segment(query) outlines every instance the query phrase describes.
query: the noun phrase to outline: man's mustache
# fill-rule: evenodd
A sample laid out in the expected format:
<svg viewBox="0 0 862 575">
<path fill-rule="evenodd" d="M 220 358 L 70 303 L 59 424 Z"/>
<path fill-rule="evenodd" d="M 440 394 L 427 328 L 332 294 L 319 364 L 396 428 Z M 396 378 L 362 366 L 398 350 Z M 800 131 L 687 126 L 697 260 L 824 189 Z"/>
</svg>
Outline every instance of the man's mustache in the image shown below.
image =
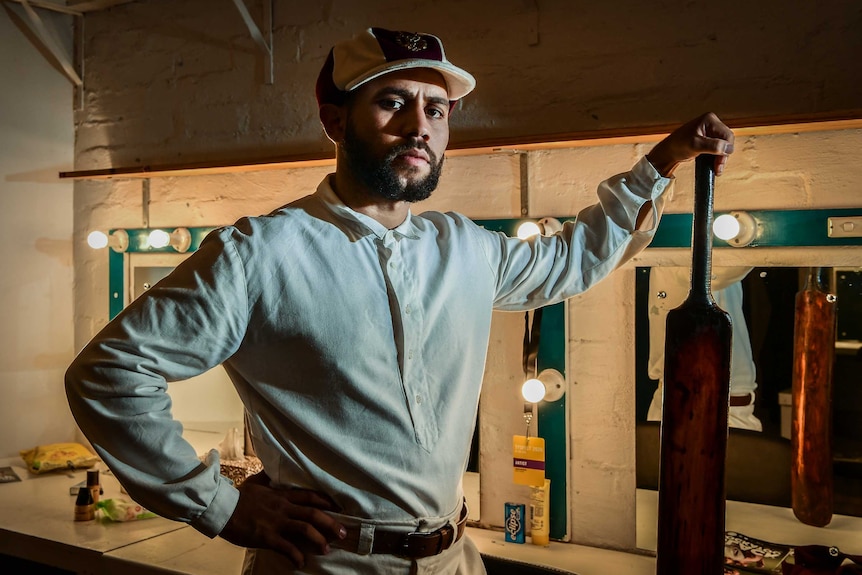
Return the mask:
<svg viewBox="0 0 862 575">
<path fill-rule="evenodd" d="M 387 162 L 391 162 L 399 155 L 415 150 L 422 150 L 428 155 L 431 165 L 436 166 L 438 162 L 438 158 L 437 157 L 425 141 L 419 138 L 414 138 L 402 144 L 398 144 L 392 148 L 386 158 Z"/>
</svg>

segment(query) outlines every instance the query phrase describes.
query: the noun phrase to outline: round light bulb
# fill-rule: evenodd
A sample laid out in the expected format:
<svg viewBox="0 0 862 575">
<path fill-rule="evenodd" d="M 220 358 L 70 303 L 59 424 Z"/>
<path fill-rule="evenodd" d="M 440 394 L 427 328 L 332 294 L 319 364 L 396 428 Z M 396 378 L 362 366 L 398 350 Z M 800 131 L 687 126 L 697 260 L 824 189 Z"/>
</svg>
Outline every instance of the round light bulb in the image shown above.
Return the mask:
<svg viewBox="0 0 862 575">
<path fill-rule="evenodd" d="M 553 217 L 543 217 L 538 223 L 543 235 L 546 236 L 550 236 L 562 230 L 563 227 L 561 222 L 557 219 Z"/>
<path fill-rule="evenodd" d="M 170 243 L 177 252 L 184 253 L 190 248 L 191 242 L 191 236 L 190 231 L 186 228 L 182 227 L 174 230 L 170 235 Z"/>
<path fill-rule="evenodd" d="M 544 398 L 546 391 L 545 386 L 539 379 L 528 379 L 523 385 L 521 391 L 525 400 L 532 403 L 536 403 L 540 401 Z"/>
<path fill-rule="evenodd" d="M 738 236 L 741 229 L 740 221 L 733 215 L 729 214 L 724 214 L 715 218 L 713 225 L 713 232 L 720 240 L 728 241 Z"/>
<path fill-rule="evenodd" d="M 754 216 L 748 212 L 744 211 L 732 211 L 727 214 L 722 215 L 716 218 L 713 224 L 713 231 L 716 237 L 727 242 L 731 247 L 744 247 L 752 244 L 757 238 L 760 232 L 760 227 Z"/>
<path fill-rule="evenodd" d="M 89 234 L 87 238 L 87 242 L 90 247 L 94 249 L 102 249 L 108 246 L 108 236 L 104 232 L 98 231 L 94 231 Z"/>
<path fill-rule="evenodd" d="M 148 245 L 152 248 L 164 248 L 170 244 L 170 235 L 166 232 L 162 230 L 152 230 L 148 236 Z"/>
<path fill-rule="evenodd" d="M 538 235 L 541 233 L 541 230 L 537 223 L 530 221 L 522 223 L 518 228 L 517 233 L 517 238 L 524 240 L 530 237 Z"/>
</svg>

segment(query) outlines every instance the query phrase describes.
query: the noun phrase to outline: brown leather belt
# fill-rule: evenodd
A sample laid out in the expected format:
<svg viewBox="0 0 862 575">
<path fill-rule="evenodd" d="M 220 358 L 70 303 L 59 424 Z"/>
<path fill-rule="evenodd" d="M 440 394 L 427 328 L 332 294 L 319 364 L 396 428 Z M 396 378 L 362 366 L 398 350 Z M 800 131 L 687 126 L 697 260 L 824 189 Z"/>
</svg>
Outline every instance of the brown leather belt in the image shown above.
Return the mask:
<svg viewBox="0 0 862 575">
<path fill-rule="evenodd" d="M 417 559 L 433 556 L 443 552 L 450 547 L 463 536 L 468 513 L 466 504 L 463 504 L 460 517 L 454 527 L 450 522 L 435 531 L 426 533 L 418 532 L 391 531 L 380 529 L 374 530 L 371 554 L 388 554 L 413 559 Z M 344 540 L 332 542 L 334 546 L 356 553 L 359 548 L 360 526 L 347 527 L 347 535 Z"/>
<path fill-rule="evenodd" d="M 736 395 L 738 396 L 731 395 L 730 398 L 729 405 L 733 407 L 738 407 L 747 406 L 751 404 L 752 394 L 747 394 L 745 395 Z"/>
</svg>

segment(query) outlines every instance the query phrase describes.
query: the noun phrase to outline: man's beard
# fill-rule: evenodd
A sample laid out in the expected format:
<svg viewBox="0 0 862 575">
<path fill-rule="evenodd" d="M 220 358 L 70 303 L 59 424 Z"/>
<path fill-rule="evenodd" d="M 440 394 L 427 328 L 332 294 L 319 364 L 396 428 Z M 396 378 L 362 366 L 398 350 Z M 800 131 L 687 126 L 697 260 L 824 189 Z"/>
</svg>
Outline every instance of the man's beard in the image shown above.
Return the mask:
<svg viewBox="0 0 862 575">
<path fill-rule="evenodd" d="M 403 144 L 394 147 L 382 158 L 375 157 L 371 151 L 371 147 L 359 137 L 353 128 L 352 123 L 348 122 L 341 148 L 349 169 L 360 182 L 371 193 L 388 200 L 396 201 L 417 202 L 427 199 L 436 188 L 442 171 L 443 157 L 438 161 L 436 156 L 429 148 L 426 142 L 418 138 L 414 138 Z M 431 169 L 427 176 L 421 179 L 403 182 L 393 167 L 393 163 L 399 155 L 415 149 L 423 149 L 428 156 Z"/>
</svg>

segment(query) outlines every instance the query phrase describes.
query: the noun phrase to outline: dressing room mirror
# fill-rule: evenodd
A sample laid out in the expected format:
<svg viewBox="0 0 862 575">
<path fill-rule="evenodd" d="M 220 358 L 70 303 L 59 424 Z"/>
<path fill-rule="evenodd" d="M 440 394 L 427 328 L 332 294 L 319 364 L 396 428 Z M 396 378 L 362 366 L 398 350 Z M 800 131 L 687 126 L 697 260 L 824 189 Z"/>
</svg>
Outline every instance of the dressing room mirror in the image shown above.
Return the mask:
<svg viewBox="0 0 862 575">
<path fill-rule="evenodd" d="M 731 313 L 722 303 L 734 305 L 733 297 L 738 297 L 757 385 L 753 414 L 763 431 L 731 429 L 728 442 L 727 499 L 731 500 L 790 507 L 790 431 L 795 305 L 796 294 L 802 289 L 808 268 L 792 267 L 714 268 L 714 277 L 725 278 L 724 283 L 713 281 L 713 290 L 720 307 Z M 862 392 L 862 268 L 821 268 L 821 278 L 828 292 L 837 295 L 836 311 L 837 319 L 833 371 L 833 442 L 834 514 L 862 516 Z M 660 423 L 648 421 L 661 369 L 653 365 L 661 355 L 650 349 L 660 339 L 655 335 L 660 329 L 649 324 L 662 314 L 660 307 L 673 308 L 687 295 L 687 290 L 671 284 L 676 281 L 688 282 L 688 268 L 642 267 L 636 269 L 636 355 L 637 480 L 639 489 L 657 489 Z M 736 296 L 717 291 L 721 286 L 736 292 Z M 743 353 L 734 345 L 734 353 Z"/>
<path fill-rule="evenodd" d="M 183 424 L 184 436 L 200 454 L 217 447 L 231 428 L 243 430 L 243 406 L 224 368 L 220 365 L 200 375 L 190 379 L 171 383 L 169 389 L 172 405 L 172 413 L 175 419 Z M 128 253 L 126 305 L 144 293 L 174 269 L 188 255 L 176 253 Z"/>
<path fill-rule="evenodd" d="M 526 378 L 524 368 L 525 312 L 494 311 L 492 315 L 491 332 L 484 373 L 476 437 L 480 446 L 478 491 L 474 493 L 481 505 L 481 523 L 503 528 L 504 506 L 507 502 L 529 503 L 530 487 L 513 483 L 512 459 L 514 435 L 540 436 L 545 440 L 544 476 L 551 481 L 549 517 L 550 537 L 557 540 L 565 539 L 567 531 L 568 503 L 566 469 L 568 458 L 566 396 L 551 393 L 535 404 L 528 434 L 525 417 L 525 399 L 521 391 Z M 538 370 L 555 369 L 561 374 L 565 373 L 566 338 L 565 327 L 566 303 L 543 307 L 537 333 L 534 312 L 528 314 L 532 339 L 540 332 L 537 359 Z M 465 490 L 470 484 L 465 479 Z"/>
<path fill-rule="evenodd" d="M 483 404 L 491 415 L 482 422 L 479 415 L 463 484 L 470 512 L 469 520 L 479 522 L 482 516 L 482 497 L 480 493 L 480 438 L 491 450 L 511 452 L 512 433 L 525 433 L 521 425 L 523 405 L 519 390 L 523 380 L 522 367 L 523 313 L 494 312 L 492 334 L 483 397 L 487 394 L 488 398 Z M 218 365 L 207 372 L 191 379 L 171 383 L 167 391 L 171 397 L 173 417 L 182 423 L 184 436 L 200 454 L 217 447 L 231 428 L 243 429 L 243 406 L 224 368 Z M 166 276 L 189 255 L 179 253 L 142 251 L 123 254 L 112 254 L 111 265 L 112 282 L 111 297 L 122 301 L 123 308 Z M 488 522 L 492 523 L 497 519 L 489 510 L 502 508 L 502 502 L 512 498 L 513 494 L 498 485 L 503 483 L 487 479 L 511 474 L 511 459 L 504 461 L 500 458 L 485 458 L 486 498 L 493 502 L 488 508 Z M 565 342 L 558 325 L 547 329 L 549 339 L 564 347 Z M 507 398 L 500 398 L 502 388 L 512 391 Z M 525 502 L 529 494 L 525 487 L 521 494 Z M 557 497 L 557 503 L 565 506 L 565 498 Z M 565 482 L 559 482 L 559 489 L 565 489 Z M 537 422 L 533 422 L 533 433 L 537 431 Z M 563 519 L 566 513 L 557 512 Z M 562 309 L 556 313 L 561 317 Z"/>
</svg>

